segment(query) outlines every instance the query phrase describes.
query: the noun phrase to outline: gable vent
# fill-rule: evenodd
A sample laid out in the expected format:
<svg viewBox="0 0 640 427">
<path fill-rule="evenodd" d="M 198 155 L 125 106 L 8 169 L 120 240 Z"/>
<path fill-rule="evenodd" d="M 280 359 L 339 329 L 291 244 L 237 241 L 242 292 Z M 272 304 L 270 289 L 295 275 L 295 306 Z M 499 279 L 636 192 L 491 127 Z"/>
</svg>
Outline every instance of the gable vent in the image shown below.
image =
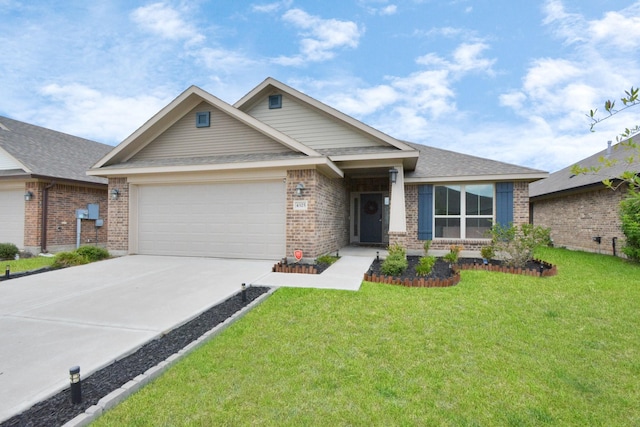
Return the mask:
<svg viewBox="0 0 640 427">
<path fill-rule="evenodd" d="M 208 111 L 206 112 L 197 112 L 196 115 L 196 127 L 201 128 L 206 127 L 210 127 L 210 112 Z"/>
<path fill-rule="evenodd" d="M 277 109 L 282 108 L 282 97 L 281 93 L 276 95 L 270 95 L 268 99 L 268 103 L 269 109 Z"/>
</svg>

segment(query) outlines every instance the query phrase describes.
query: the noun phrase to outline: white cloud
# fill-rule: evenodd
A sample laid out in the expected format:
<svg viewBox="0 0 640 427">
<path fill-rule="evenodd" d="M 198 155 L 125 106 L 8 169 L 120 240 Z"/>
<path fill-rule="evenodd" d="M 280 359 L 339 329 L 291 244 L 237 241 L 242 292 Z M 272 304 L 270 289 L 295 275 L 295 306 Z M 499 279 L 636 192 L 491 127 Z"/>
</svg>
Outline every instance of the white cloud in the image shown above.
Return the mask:
<svg viewBox="0 0 640 427">
<path fill-rule="evenodd" d="M 114 143 L 119 142 L 143 124 L 169 102 L 173 97 L 161 94 L 151 95 L 142 94 L 126 97 L 122 97 L 104 93 L 87 86 L 79 84 L 71 84 L 65 85 L 51 84 L 42 88 L 40 93 L 54 103 L 41 108 L 38 113 L 38 117 L 33 117 L 32 121 L 46 127 L 105 143 Z"/>
<path fill-rule="evenodd" d="M 204 40 L 204 36 L 200 34 L 196 29 L 182 18 L 180 12 L 163 2 L 155 3 L 135 9 L 131 14 L 131 19 L 138 24 L 144 29 L 166 39 L 175 40 L 186 40 L 190 43 L 196 43 Z"/>
<path fill-rule="evenodd" d="M 252 11 L 262 13 L 272 13 L 280 10 L 289 8 L 293 2 L 292 0 L 283 0 L 281 1 L 264 4 L 257 4 L 252 6 Z"/>
<path fill-rule="evenodd" d="M 351 21 L 342 21 L 334 19 L 325 19 L 311 15 L 300 9 L 290 9 L 282 16 L 283 20 L 293 25 L 301 30 L 300 54 L 290 57 L 283 56 L 276 58 L 273 62 L 283 65 L 302 65 L 308 62 L 318 62 L 332 59 L 335 55 L 335 50 L 345 48 L 356 48 L 364 31 L 355 23 Z"/>
</svg>

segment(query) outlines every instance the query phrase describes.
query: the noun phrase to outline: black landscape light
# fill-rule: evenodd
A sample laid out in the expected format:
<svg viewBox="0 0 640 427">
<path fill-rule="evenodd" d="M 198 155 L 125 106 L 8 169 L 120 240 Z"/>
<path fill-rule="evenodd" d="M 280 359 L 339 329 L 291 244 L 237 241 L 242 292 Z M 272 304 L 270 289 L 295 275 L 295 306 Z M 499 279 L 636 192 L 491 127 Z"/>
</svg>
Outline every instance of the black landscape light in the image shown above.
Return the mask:
<svg viewBox="0 0 640 427">
<path fill-rule="evenodd" d="M 247 301 L 246 290 L 246 284 L 244 283 L 242 283 L 241 290 L 242 302 L 246 302 Z"/>
<path fill-rule="evenodd" d="M 10 275 L 10 265 L 6 265 L 5 276 L 8 279 Z"/>
<path fill-rule="evenodd" d="M 542 265 L 541 263 L 539 269 L 540 273 L 540 277 L 543 277 L 544 267 L 543 263 Z"/>
<path fill-rule="evenodd" d="M 379 251 L 376 251 L 376 261 L 378 262 L 380 261 L 379 256 Z"/>
<path fill-rule="evenodd" d="M 80 370 L 80 366 L 75 366 L 70 368 L 69 372 L 70 376 L 70 384 L 71 400 L 73 404 L 77 404 L 81 403 L 82 399 L 81 387 Z"/>
</svg>

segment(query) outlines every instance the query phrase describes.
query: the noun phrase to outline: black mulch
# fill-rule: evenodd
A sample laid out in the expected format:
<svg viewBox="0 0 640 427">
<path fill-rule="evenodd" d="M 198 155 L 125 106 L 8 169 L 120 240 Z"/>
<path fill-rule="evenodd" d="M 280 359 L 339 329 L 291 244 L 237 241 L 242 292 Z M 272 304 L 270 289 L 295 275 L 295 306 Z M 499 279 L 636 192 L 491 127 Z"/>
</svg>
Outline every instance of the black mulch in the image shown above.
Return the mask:
<svg viewBox="0 0 640 427">
<path fill-rule="evenodd" d="M 267 287 L 250 287 L 246 289 L 246 302 L 243 302 L 241 292 L 213 307 L 196 318 L 141 347 L 138 351 L 82 379 L 82 403 L 78 404 L 71 403 L 70 392 L 66 389 L 44 401 L 38 403 L 24 412 L 11 418 L 0 424 L 1 427 L 18 426 L 24 427 L 37 426 L 61 426 L 97 403 L 100 399 L 169 357 L 188 345 L 269 290 Z"/>
<path fill-rule="evenodd" d="M 452 276 L 452 272 L 448 262 L 443 260 L 444 259 L 438 257 L 430 275 L 424 276 L 417 276 L 415 272 L 415 267 L 418 265 L 420 257 L 418 256 L 407 256 L 408 263 L 408 267 L 401 276 L 394 276 L 394 278 L 399 278 L 403 280 L 407 278 L 411 280 L 422 277 L 426 279 L 433 278 L 447 279 Z M 380 270 L 382 261 L 374 260 L 370 267 L 369 274 L 375 274 L 379 276 L 383 276 Z M 480 264 L 484 261 L 480 258 L 460 258 L 458 264 Z M 525 268 L 538 271 L 541 265 L 539 262 L 533 261 L 529 261 L 525 266 Z M 488 262 L 492 265 L 503 265 L 504 263 L 499 260 L 489 260 Z M 542 265 L 545 270 L 551 268 L 547 265 Z"/>
</svg>

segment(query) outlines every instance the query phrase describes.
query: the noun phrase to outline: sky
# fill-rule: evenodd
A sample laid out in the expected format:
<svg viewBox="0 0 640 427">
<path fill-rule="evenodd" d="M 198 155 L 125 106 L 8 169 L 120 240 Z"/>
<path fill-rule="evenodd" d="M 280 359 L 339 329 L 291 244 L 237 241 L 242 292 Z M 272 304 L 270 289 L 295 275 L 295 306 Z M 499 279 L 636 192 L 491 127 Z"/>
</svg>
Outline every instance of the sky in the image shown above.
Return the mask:
<svg viewBox="0 0 640 427">
<path fill-rule="evenodd" d="M 172 1 L 0 0 L 0 115 L 116 146 L 192 84 L 232 104 L 270 76 L 398 139 L 553 172 L 600 151 L 624 129 L 640 123 L 640 108 L 626 110 L 603 121 L 590 133 L 588 111 L 601 106 L 608 99 L 619 99 L 628 88 L 640 86 L 640 1 L 611 0 L 303 0 L 261 1 L 213 0 Z"/>
</svg>

